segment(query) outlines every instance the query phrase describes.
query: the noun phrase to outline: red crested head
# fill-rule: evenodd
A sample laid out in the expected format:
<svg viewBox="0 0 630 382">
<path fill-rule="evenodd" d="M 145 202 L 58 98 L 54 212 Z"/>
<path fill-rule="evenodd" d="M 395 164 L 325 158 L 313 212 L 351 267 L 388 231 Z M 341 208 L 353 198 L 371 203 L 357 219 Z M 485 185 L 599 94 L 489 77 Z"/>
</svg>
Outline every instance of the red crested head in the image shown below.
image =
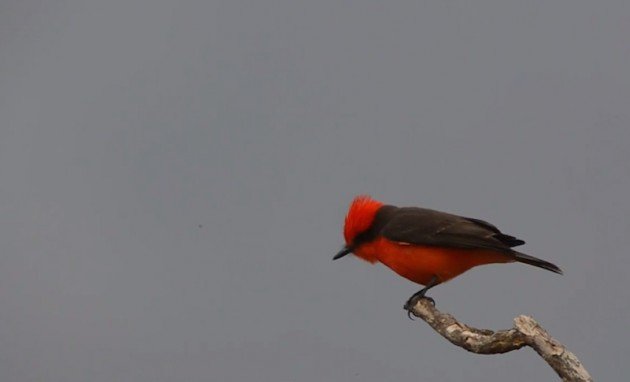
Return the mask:
<svg viewBox="0 0 630 382">
<path fill-rule="evenodd" d="M 349 208 L 345 221 L 344 230 L 344 237 L 347 245 L 351 245 L 356 237 L 356 236 L 365 231 L 372 225 L 377 212 L 384 204 L 366 195 L 361 195 L 356 197 L 355 198 Z"/>
</svg>

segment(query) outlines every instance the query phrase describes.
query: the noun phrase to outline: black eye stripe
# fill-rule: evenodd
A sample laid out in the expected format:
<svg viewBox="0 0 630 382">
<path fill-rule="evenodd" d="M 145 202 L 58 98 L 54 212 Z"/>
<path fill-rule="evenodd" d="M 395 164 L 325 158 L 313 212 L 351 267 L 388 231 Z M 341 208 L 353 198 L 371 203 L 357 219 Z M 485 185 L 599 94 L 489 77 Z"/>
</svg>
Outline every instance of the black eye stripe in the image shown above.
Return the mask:
<svg viewBox="0 0 630 382">
<path fill-rule="evenodd" d="M 397 208 L 393 206 L 385 205 L 380 208 L 376 214 L 371 226 L 364 231 L 358 234 L 353 241 L 353 246 L 357 246 L 364 243 L 374 240 L 384 226 L 389 220 L 391 216 Z"/>
</svg>

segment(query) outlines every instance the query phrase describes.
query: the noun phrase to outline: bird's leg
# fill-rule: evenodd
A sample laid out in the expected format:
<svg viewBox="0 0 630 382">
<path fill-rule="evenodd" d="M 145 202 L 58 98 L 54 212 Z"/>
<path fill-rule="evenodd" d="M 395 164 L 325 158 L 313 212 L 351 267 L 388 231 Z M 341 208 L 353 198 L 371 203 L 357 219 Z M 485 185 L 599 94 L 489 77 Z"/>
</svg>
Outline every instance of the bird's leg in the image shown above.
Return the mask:
<svg viewBox="0 0 630 382">
<path fill-rule="evenodd" d="M 423 298 L 428 299 L 431 303 L 435 305 L 434 299 L 425 295 L 428 290 L 433 287 L 439 284 L 438 278 L 434 275 L 427 285 L 422 289 L 411 296 L 404 305 L 404 309 L 407 310 L 408 317 L 413 320 L 412 316 L 411 316 L 413 308 L 419 300 Z"/>
</svg>

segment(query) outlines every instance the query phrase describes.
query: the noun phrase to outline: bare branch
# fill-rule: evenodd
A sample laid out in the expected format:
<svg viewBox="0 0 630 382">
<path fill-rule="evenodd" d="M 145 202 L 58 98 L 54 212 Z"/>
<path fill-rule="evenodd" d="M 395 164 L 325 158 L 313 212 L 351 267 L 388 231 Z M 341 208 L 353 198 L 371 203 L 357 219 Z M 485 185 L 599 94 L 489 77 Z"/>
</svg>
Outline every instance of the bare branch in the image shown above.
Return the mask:
<svg viewBox="0 0 630 382">
<path fill-rule="evenodd" d="M 565 348 L 562 344 L 550 336 L 533 318 L 521 315 L 514 319 L 514 328 L 506 330 L 494 331 L 470 327 L 458 321 L 449 314 L 440 312 L 428 299 L 420 299 L 412 309 L 412 313 L 426 322 L 436 331 L 450 342 L 471 352 L 479 354 L 497 354 L 509 352 L 527 346 L 532 348 L 553 368 L 563 381 L 580 382 L 593 382 L 592 378 L 576 356 Z"/>
</svg>

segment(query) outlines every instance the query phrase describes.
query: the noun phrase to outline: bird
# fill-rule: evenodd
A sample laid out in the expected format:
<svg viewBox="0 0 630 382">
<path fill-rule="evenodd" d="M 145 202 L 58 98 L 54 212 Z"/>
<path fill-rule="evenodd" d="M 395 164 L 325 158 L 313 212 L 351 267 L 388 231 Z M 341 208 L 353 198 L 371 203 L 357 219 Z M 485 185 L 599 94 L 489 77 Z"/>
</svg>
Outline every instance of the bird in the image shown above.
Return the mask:
<svg viewBox="0 0 630 382">
<path fill-rule="evenodd" d="M 520 262 L 561 274 L 562 270 L 554 264 L 512 249 L 526 243 L 522 240 L 502 232 L 495 226 L 483 220 L 465 217 L 435 210 L 417 207 L 399 207 L 385 204 L 366 195 L 359 195 L 351 202 L 345 219 L 343 231 L 345 245 L 332 259 L 337 260 L 351 253 L 357 257 L 370 263 L 380 262 L 401 276 L 424 287 L 409 298 L 404 306 L 410 318 L 413 306 L 422 298 L 426 298 L 435 303 L 433 299 L 425 295 L 427 291 L 458 276 L 471 268 L 486 264 Z"/>
</svg>

